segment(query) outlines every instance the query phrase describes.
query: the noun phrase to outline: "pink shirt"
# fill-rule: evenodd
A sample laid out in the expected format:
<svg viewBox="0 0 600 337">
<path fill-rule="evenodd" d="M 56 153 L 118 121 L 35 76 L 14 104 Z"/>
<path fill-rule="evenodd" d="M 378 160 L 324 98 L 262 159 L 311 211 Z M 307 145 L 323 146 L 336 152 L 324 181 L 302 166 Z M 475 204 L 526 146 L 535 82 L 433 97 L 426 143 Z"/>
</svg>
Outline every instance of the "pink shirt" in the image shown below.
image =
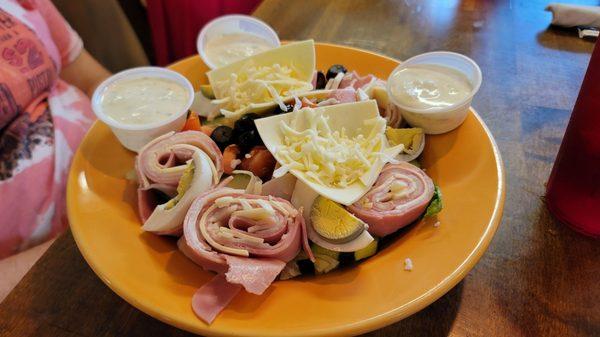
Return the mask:
<svg viewBox="0 0 600 337">
<path fill-rule="evenodd" d="M 74 60 L 82 51 L 82 41 L 65 21 L 49 0 L 1 0 L 0 5 L 0 201 L 0 259 L 50 238 L 67 227 L 65 199 L 66 180 L 72 156 L 82 138 L 93 120 L 89 99 L 76 88 L 59 79 L 60 69 Z"/>
</svg>

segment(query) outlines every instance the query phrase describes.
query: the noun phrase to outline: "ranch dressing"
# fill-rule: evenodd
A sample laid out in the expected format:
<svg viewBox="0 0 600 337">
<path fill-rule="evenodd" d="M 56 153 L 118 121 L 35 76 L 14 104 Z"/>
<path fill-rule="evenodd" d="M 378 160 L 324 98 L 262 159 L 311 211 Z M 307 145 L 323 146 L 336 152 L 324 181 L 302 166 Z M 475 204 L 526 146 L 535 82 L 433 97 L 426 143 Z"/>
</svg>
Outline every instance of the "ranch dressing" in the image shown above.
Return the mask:
<svg viewBox="0 0 600 337">
<path fill-rule="evenodd" d="M 174 114 L 178 113 L 185 109 L 189 99 L 186 88 L 172 80 L 156 77 L 140 77 L 142 78 L 125 79 L 119 80 L 109 85 L 105 90 L 102 96 L 100 104 L 103 112 L 111 118 L 124 124 L 139 125 L 155 123 L 169 118 Z"/>
<path fill-rule="evenodd" d="M 244 33 L 233 33 L 213 38 L 208 41 L 204 51 L 209 60 L 217 67 L 220 67 L 273 48 L 273 46 L 266 39 L 252 34 Z"/>
<path fill-rule="evenodd" d="M 389 80 L 389 88 L 396 101 L 400 104 L 410 108 L 422 109 L 439 108 L 443 108 L 451 106 L 462 101 L 471 95 L 472 87 L 466 76 L 457 70 L 448 67 L 430 64 L 416 64 L 418 65 L 409 66 L 395 73 Z"/>
</svg>

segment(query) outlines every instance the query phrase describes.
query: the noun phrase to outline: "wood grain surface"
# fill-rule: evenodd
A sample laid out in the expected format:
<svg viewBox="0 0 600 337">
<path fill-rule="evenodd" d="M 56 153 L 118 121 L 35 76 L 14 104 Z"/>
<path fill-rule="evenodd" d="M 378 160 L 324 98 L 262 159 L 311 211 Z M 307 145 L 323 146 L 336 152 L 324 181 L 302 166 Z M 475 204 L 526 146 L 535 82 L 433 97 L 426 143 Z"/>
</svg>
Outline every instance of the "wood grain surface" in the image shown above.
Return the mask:
<svg viewBox="0 0 600 337">
<path fill-rule="evenodd" d="M 547 2 L 534 0 L 512 1 L 438 1 L 430 0 L 366 1 L 266 0 L 254 14 L 273 26 L 282 39 L 295 40 L 308 38 L 368 49 L 400 59 L 433 50 L 448 50 L 466 54 L 479 63 L 484 74 L 484 82 L 473 104 L 490 128 L 500 147 L 507 173 L 508 188 L 503 221 L 487 252 L 479 263 L 461 283 L 446 295 L 422 311 L 400 322 L 369 334 L 377 336 L 599 336 L 600 330 L 600 243 L 578 234 L 552 219 L 543 202 L 544 187 L 587 66 L 593 42 L 580 40 L 573 30 L 549 28 L 550 14 L 542 11 Z M 96 277 L 80 255 L 69 232 L 60 237 L 17 287 L 0 306 L 0 336 L 189 336 L 184 332 L 166 325 L 140 312 L 115 295 Z M 596 0 L 586 4 L 599 5 Z"/>
</svg>

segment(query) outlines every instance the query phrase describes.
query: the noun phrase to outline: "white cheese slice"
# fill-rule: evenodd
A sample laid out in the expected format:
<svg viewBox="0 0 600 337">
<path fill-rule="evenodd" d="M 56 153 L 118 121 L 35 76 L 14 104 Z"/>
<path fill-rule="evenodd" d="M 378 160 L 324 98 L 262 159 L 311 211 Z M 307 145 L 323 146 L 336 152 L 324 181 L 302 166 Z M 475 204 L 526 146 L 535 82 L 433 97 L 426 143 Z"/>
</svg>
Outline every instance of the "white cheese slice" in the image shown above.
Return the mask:
<svg viewBox="0 0 600 337">
<path fill-rule="evenodd" d="M 263 52 L 208 72 L 207 76 L 211 85 L 217 101 L 224 108 L 220 111 L 228 118 L 235 118 L 249 112 L 257 112 L 274 106 L 282 104 L 292 96 L 307 92 L 312 89 L 311 83 L 315 66 L 314 40 L 307 40 L 289 44 Z"/>
<path fill-rule="evenodd" d="M 315 108 L 319 114 L 327 118 L 327 123 L 332 132 L 338 131 L 354 137 L 360 135 L 367 139 L 374 137 L 381 137 L 381 144 L 378 154 L 373 155 L 369 154 L 371 159 L 368 163 L 366 171 L 361 172 L 360 178 L 345 186 L 337 186 L 330 184 L 319 183 L 315 177 L 315 172 L 310 172 L 299 167 L 306 167 L 306 163 L 295 163 L 289 166 L 289 161 L 284 160 L 281 149 L 286 147 L 286 136 L 282 130 L 282 122 L 297 130 L 305 130 L 314 127 L 315 120 L 307 120 L 311 115 L 306 113 L 305 109 L 298 111 L 255 120 L 259 133 L 265 145 L 283 167 L 288 167 L 291 173 L 319 194 L 343 205 L 349 205 L 360 199 L 370 188 L 377 178 L 383 166 L 397 155 L 402 150 L 404 146 L 389 147 L 384 132 L 385 127 L 381 128 L 380 123 L 364 123 L 371 120 L 377 122 L 380 117 L 375 100 L 343 104 Z M 336 165 L 336 159 L 339 153 L 324 153 L 324 157 L 334 158 L 326 163 L 330 170 L 337 170 L 341 165 Z M 337 139 L 328 140 L 335 143 Z M 345 139 L 346 144 L 349 139 Z"/>
</svg>

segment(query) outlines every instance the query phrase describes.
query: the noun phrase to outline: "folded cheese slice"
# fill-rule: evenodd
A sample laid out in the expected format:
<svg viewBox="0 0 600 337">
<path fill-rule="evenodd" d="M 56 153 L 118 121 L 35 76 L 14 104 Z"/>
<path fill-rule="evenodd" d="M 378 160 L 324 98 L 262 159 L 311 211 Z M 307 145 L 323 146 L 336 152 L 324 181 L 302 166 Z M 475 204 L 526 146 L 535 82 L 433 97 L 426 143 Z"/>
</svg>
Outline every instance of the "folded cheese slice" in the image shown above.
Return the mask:
<svg viewBox="0 0 600 337">
<path fill-rule="evenodd" d="M 320 195 L 344 205 L 350 205 L 362 197 L 374 183 L 384 165 L 391 160 L 403 149 L 402 145 L 390 147 L 385 136 L 385 120 L 380 116 L 375 100 L 366 101 L 321 107 L 313 109 L 307 108 L 295 112 L 254 120 L 264 144 L 283 167 L 275 171 L 274 176 L 283 175 L 287 170 Z"/>
<path fill-rule="evenodd" d="M 217 69 L 208 72 L 207 76 L 216 98 L 213 102 L 219 105 L 222 114 L 227 118 L 239 119 L 244 113 L 261 111 L 277 105 L 282 105 L 293 96 L 308 92 L 314 88 L 311 82 L 315 67 L 315 55 L 313 39 L 289 44 L 257 54 Z"/>
</svg>

